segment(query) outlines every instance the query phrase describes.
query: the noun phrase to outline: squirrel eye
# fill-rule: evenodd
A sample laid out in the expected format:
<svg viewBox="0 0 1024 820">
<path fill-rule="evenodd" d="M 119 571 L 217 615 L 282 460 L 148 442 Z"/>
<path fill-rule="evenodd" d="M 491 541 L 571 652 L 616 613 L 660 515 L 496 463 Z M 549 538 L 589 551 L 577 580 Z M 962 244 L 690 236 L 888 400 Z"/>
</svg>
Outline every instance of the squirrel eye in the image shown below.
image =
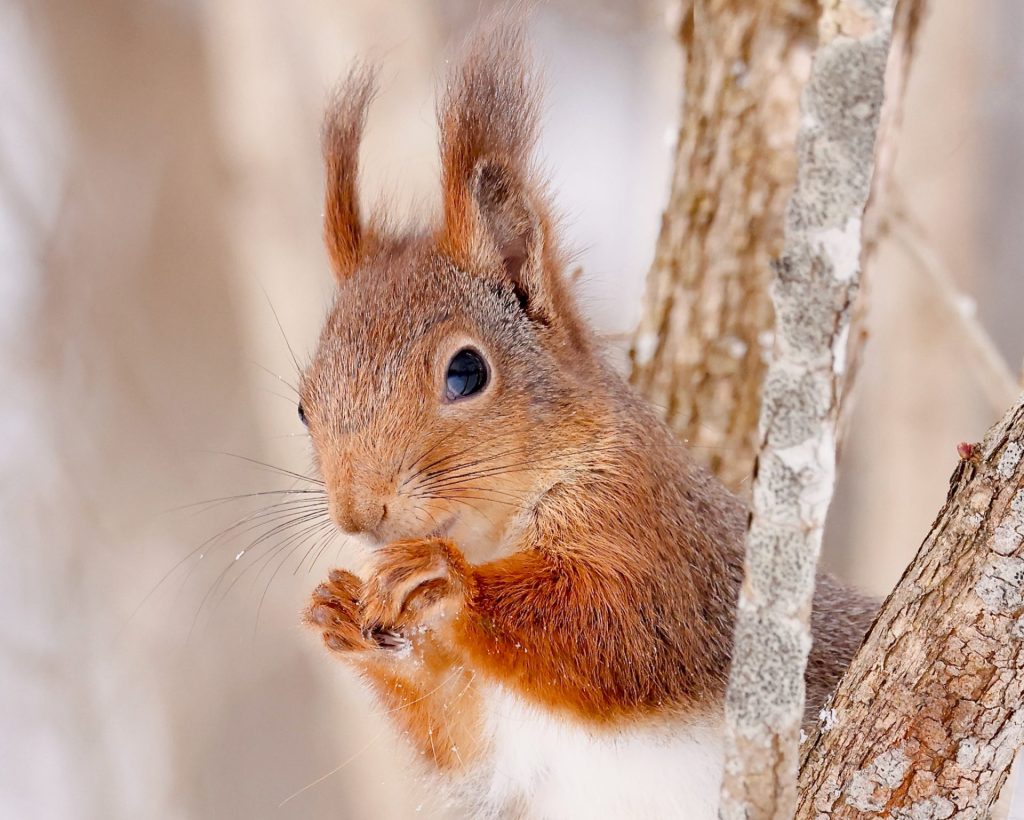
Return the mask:
<svg viewBox="0 0 1024 820">
<path fill-rule="evenodd" d="M 480 391 L 486 386 L 488 379 L 488 370 L 485 362 L 481 355 L 471 348 L 464 348 L 455 354 L 449 364 L 446 377 L 446 398 L 450 401 L 468 397 Z"/>
<path fill-rule="evenodd" d="M 297 410 L 298 416 L 302 424 L 308 427 L 308 420 L 303 406 L 300 401 L 297 406 Z"/>
</svg>

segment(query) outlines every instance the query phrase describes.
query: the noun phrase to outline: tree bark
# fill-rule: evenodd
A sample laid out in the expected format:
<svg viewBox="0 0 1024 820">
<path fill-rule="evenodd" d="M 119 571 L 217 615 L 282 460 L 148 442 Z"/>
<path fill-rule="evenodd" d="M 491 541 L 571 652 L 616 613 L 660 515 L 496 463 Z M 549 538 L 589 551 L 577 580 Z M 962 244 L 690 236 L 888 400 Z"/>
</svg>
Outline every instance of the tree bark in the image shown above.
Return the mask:
<svg viewBox="0 0 1024 820">
<path fill-rule="evenodd" d="M 1024 742 L 1024 502 L 1024 400 L 1020 400 L 977 446 L 961 448 L 965 455 L 952 476 L 949 495 L 912 565 L 883 607 L 865 643 L 854 660 L 803 753 L 798 818 L 857 817 L 867 813 L 910 818 L 986 818 L 1018 749 Z"/>
<path fill-rule="evenodd" d="M 918 36 L 926 11 L 926 0 L 897 0 L 892 30 L 890 53 L 885 84 L 885 98 L 876 143 L 875 166 L 871 190 L 865 212 L 861 261 L 863 272 L 859 296 L 854 306 L 847 350 L 847 373 L 842 387 L 837 456 L 841 455 L 854 404 L 849 398 L 859 372 L 868 335 L 869 293 L 877 259 L 880 241 L 887 231 L 895 209 L 891 189 L 895 162 L 902 123 L 904 94 L 917 44 Z M 996 406 L 997 412 L 1009 403 L 1005 401 Z"/>
<path fill-rule="evenodd" d="M 693 453 L 734 489 L 750 476 L 758 443 L 757 422 L 766 357 L 772 341 L 773 316 L 768 292 L 770 261 L 781 252 L 784 208 L 795 178 L 794 143 L 799 115 L 799 93 L 805 83 L 819 6 L 812 0 L 694 0 L 684 3 L 679 36 L 685 51 L 685 87 L 672 186 L 648 282 L 642 317 L 631 346 L 632 380 L 658 407 L 681 439 L 690 443 Z"/>
<path fill-rule="evenodd" d="M 825 0 L 820 27 L 821 40 L 802 99 L 796 186 L 786 213 L 785 252 L 776 264 L 772 293 L 776 316 L 775 351 L 765 376 L 760 422 L 760 446 L 754 480 L 743 584 L 739 596 L 732 667 L 726 702 L 726 763 L 722 789 L 722 818 L 791 818 L 795 807 L 798 746 L 804 706 L 804 672 L 811 641 L 809 623 L 816 568 L 826 516 L 834 485 L 839 398 L 842 394 L 850 316 L 859 285 L 862 221 L 872 179 L 876 137 L 883 98 L 894 1 Z"/>
</svg>

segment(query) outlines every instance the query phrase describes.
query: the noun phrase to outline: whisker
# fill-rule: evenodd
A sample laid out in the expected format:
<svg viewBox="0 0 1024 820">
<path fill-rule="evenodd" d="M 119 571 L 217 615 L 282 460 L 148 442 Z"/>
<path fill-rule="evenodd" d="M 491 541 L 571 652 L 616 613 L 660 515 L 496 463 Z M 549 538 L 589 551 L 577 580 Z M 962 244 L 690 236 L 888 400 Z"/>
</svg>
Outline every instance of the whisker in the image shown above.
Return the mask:
<svg viewBox="0 0 1024 820">
<path fill-rule="evenodd" d="M 452 484 L 448 489 L 456 491 L 467 490 L 474 492 L 480 492 L 497 495 L 512 499 L 522 504 L 526 504 L 526 497 L 504 490 L 465 483 Z M 426 487 L 422 489 L 430 489 L 430 487 Z"/>
<path fill-rule="evenodd" d="M 294 526 L 317 520 L 328 521 L 326 505 L 308 508 L 293 515 L 285 520 L 278 523 L 265 532 L 236 555 L 236 561 L 244 555 L 253 551 L 268 540 Z"/>
<path fill-rule="evenodd" d="M 254 638 L 260 622 L 264 604 L 272 584 L 281 565 L 271 575 L 258 602 L 254 626 Z M 333 528 L 333 522 L 328 519 L 325 523 L 320 525 L 318 529 L 314 531 L 312 537 L 316 538 L 318 533 L 323 532 L 326 527 L 329 531 L 325 543 L 329 544 L 332 539 L 337 536 L 337 530 Z M 342 548 L 347 542 L 346 538 L 342 543 Z M 314 559 L 314 565 L 317 559 Z"/>
<path fill-rule="evenodd" d="M 497 524 L 487 515 L 477 507 L 465 499 L 452 497 L 447 499 L 448 500 L 468 507 L 479 515 L 486 519 L 493 527 L 497 528 Z"/>
<path fill-rule="evenodd" d="M 523 450 L 522 445 L 518 447 L 489 455 L 471 462 L 459 464 L 453 467 L 432 472 L 428 472 L 429 468 L 425 468 L 420 474 L 426 473 L 431 478 L 448 475 L 451 471 L 472 467 L 482 463 L 485 463 L 515 452 Z M 450 457 L 455 457 L 463 454 L 474 448 L 470 447 L 460 453 L 454 454 Z"/>
<path fill-rule="evenodd" d="M 249 533 L 279 518 L 283 518 L 296 513 L 320 509 L 327 510 L 327 500 L 293 499 L 252 512 L 200 543 L 183 561 L 195 553 L 215 548 L 221 543 L 227 543 L 232 538 Z"/>
<path fill-rule="evenodd" d="M 323 544 L 316 554 L 313 558 L 307 571 L 307 575 L 312 573 L 313 569 L 320 560 L 322 556 L 338 536 L 338 531 L 335 527 L 322 539 Z"/>
<path fill-rule="evenodd" d="M 420 476 L 446 461 L 456 458 L 469 452 L 475 448 L 481 446 L 479 442 L 474 442 L 467 447 L 459 451 L 440 458 L 421 468 L 407 477 L 406 481 L 412 478 Z M 491 439 L 487 444 L 492 444 L 518 434 L 519 430 L 509 430 L 501 433 Z M 453 434 L 463 428 L 459 427 L 454 429 L 437 444 L 431 449 L 434 449 L 446 440 Z"/>
<path fill-rule="evenodd" d="M 514 508 L 519 508 L 523 506 L 523 503 L 517 504 L 502 500 L 466 494 L 464 493 L 458 496 L 442 494 L 417 494 L 417 498 L 426 498 L 453 501 L 465 499 L 471 499 L 485 502 L 502 504 Z"/>
<path fill-rule="evenodd" d="M 530 460 L 491 468 L 495 472 L 469 472 L 469 468 L 492 462 L 511 454 L 523 451 L 523 447 L 519 446 L 483 456 L 467 463 L 458 463 L 439 469 L 434 469 L 452 461 L 481 446 L 478 441 L 456 452 L 439 458 L 407 475 L 400 486 L 404 487 L 414 479 L 427 476 L 427 481 L 445 480 L 449 478 L 480 477 L 496 474 L 507 468 L 547 462 L 555 460 L 620 450 L 632 450 L 639 446 L 673 446 L 691 449 L 726 449 L 707 445 L 692 445 L 685 441 L 648 443 L 631 441 L 621 442 L 601 443 L 595 446 L 569 449 L 561 452 L 537 457 Z M 429 447 L 425 453 L 413 462 L 412 468 L 462 427 L 453 430 Z M 520 430 L 509 430 L 491 439 L 487 444 L 492 444 L 517 434 Z"/>
<path fill-rule="evenodd" d="M 496 470 L 500 472 L 511 467 L 533 465 L 558 459 L 564 459 L 570 451 L 556 453 L 520 461 L 473 470 L 467 469 L 480 463 L 485 463 L 521 450 L 523 448 L 514 448 L 503 452 L 497 453 L 468 464 L 462 464 L 434 474 L 423 483 L 440 486 L 451 480 L 471 477 L 486 476 Z M 554 469 L 563 469 L 561 466 Z"/>
<path fill-rule="evenodd" d="M 334 769 L 328 772 L 287 797 L 282 802 L 277 805 L 279 809 L 294 799 L 342 770 L 348 765 L 368 750 L 388 729 L 387 724 L 361 748 L 354 753 Z"/>
<path fill-rule="evenodd" d="M 259 283 L 261 289 L 266 299 L 270 309 L 290 355 L 297 374 L 301 374 L 302 369 L 294 352 L 291 346 L 279 317 L 273 305 L 268 293 L 261 283 Z"/>
<path fill-rule="evenodd" d="M 233 587 L 252 569 L 258 566 L 267 556 L 277 554 L 279 550 L 293 541 L 300 543 L 304 538 L 309 536 L 315 529 L 323 525 L 323 521 L 319 520 L 321 516 L 314 513 L 308 519 L 289 523 L 281 526 L 285 528 L 302 524 L 306 524 L 297 532 L 289 535 L 266 551 L 263 556 L 248 563 L 244 569 L 234 578 L 217 601 L 217 606 L 227 597 Z M 239 555 L 252 553 L 265 537 L 262 537 L 242 551 Z M 235 562 L 240 559 L 236 556 Z M 258 572 L 255 579 L 259 578 Z"/>
<path fill-rule="evenodd" d="M 475 672 L 470 670 L 470 677 L 467 683 L 451 702 L 445 702 L 442 706 L 440 713 L 444 721 L 448 739 L 452 744 L 451 749 L 459 760 L 460 766 L 465 767 L 465 763 L 462 758 L 461 754 L 458 750 L 456 739 L 453 734 L 448 716 L 451 711 L 451 707 L 457 705 L 475 679 Z"/>
<path fill-rule="evenodd" d="M 330 540 L 333 534 L 336 534 L 337 530 L 331 526 L 331 529 L 321 535 L 319 533 L 324 531 L 322 527 L 318 534 L 318 538 L 301 559 L 293 571 L 293 576 L 298 574 L 307 559 L 318 545 L 322 545 L 311 562 L 309 572 L 311 572 L 313 567 L 321 554 L 325 546 Z M 329 519 L 326 523 L 328 526 L 333 525 L 333 521 Z"/>
<path fill-rule="evenodd" d="M 287 396 L 268 388 L 261 388 L 262 392 L 278 398 L 291 405 L 294 406 L 296 401 L 293 397 Z"/>
<path fill-rule="evenodd" d="M 202 554 L 207 550 L 214 547 L 216 541 L 226 536 L 228 532 L 253 520 L 259 516 L 266 516 L 269 512 L 265 509 L 244 517 L 227 528 L 205 540 L 172 565 L 136 606 L 126 620 L 125 625 L 129 624 L 148 601 L 183 565 L 198 553 Z M 290 500 L 268 508 L 281 507 L 291 504 L 305 504 L 307 500 Z M 182 583 L 187 583 L 195 569 L 195 565 L 186 576 Z M 278 514 L 283 514 L 293 511 L 290 509 L 279 509 Z"/>
<path fill-rule="evenodd" d="M 321 513 L 313 512 L 290 520 L 273 528 L 237 554 L 233 560 L 219 573 L 200 605 L 200 612 L 207 598 L 211 598 L 237 563 L 244 555 L 254 553 L 259 545 L 268 541 L 273 537 L 287 531 L 289 527 L 305 525 L 299 532 L 288 535 L 281 541 L 269 548 L 261 558 L 248 562 L 244 568 L 235 577 L 220 596 L 215 600 L 214 608 L 219 606 L 242 577 L 268 555 L 276 554 L 279 549 L 295 541 L 300 541 L 316 525 Z"/>
<path fill-rule="evenodd" d="M 472 466 L 494 460 L 523 448 L 517 448 L 482 458 L 475 462 L 459 465 L 438 471 L 422 484 L 439 487 L 445 487 L 447 481 L 454 479 L 487 477 L 500 474 L 512 467 L 536 466 L 537 469 L 545 469 L 535 465 L 556 460 L 570 461 L 575 457 L 620 451 L 630 451 L 639 446 L 667 446 L 662 442 L 652 443 L 632 442 L 601 443 L 593 446 L 568 449 L 555 453 L 509 464 L 495 466 L 476 471 L 467 470 Z M 713 447 L 694 447 L 685 442 L 672 442 L 667 445 L 695 449 L 717 449 Z M 546 469 L 574 469 L 575 465 L 567 466 Z"/>
<path fill-rule="evenodd" d="M 249 457 L 238 454 L 221 451 L 207 451 L 212 454 L 235 458 L 273 471 L 299 480 L 323 487 L 324 483 L 322 480 L 295 472 Z"/>
<path fill-rule="evenodd" d="M 255 361 L 249 360 L 249 364 L 262 370 L 292 390 L 297 396 L 299 392 L 296 386 L 275 372 Z"/>
<path fill-rule="evenodd" d="M 260 491 L 216 498 L 187 504 L 167 509 L 163 512 L 168 514 L 187 510 L 208 505 L 209 508 L 232 501 L 271 495 L 300 494 L 309 494 L 326 495 L 324 490 L 318 489 L 296 488 Z"/>
<path fill-rule="evenodd" d="M 189 631 L 189 638 L 191 637 L 199 617 L 204 609 L 207 602 L 218 589 L 226 576 L 241 557 L 251 550 L 255 549 L 260 544 L 289 527 L 299 525 L 324 514 L 320 510 L 297 515 L 274 527 L 236 555 L 235 559 L 222 570 L 201 600 L 193 619 Z"/>
<path fill-rule="evenodd" d="M 399 488 L 405 484 L 414 477 L 418 475 L 420 471 L 415 469 L 417 464 L 432 453 L 454 434 L 454 429 L 430 445 L 406 468 L 403 461 L 403 469 L 409 471 Z"/>
<path fill-rule="evenodd" d="M 432 444 L 428 446 L 426 450 L 412 462 L 408 469 L 413 470 L 420 461 L 427 457 L 440 446 L 451 438 L 456 433 L 463 429 L 464 425 L 460 424 Z M 433 465 L 427 465 L 427 469 Z"/>
<path fill-rule="evenodd" d="M 430 518 L 435 527 L 435 528 L 440 527 L 440 523 L 430 510 L 423 506 L 419 505 L 413 504 L 413 508 L 424 513 Z"/>
<path fill-rule="evenodd" d="M 477 673 L 473 670 L 469 670 L 470 676 L 466 684 L 450 703 L 445 703 L 442 713 L 444 715 L 451 710 L 451 707 L 458 705 L 459 701 L 464 697 L 475 680 Z M 477 745 L 473 757 L 485 741 L 482 736 L 477 738 Z M 451 736 L 450 724 L 448 726 L 447 716 L 445 716 L 446 726 L 449 732 L 449 736 Z M 456 753 L 462 763 L 461 755 L 456 751 Z"/>
<path fill-rule="evenodd" d="M 603 444 L 591 447 L 578 448 L 532 459 L 505 465 L 499 465 L 481 470 L 460 473 L 456 472 L 446 476 L 439 480 L 423 483 L 432 489 L 443 488 L 453 481 L 465 478 L 482 478 L 514 472 L 528 472 L 534 469 L 539 470 L 565 470 L 578 469 L 578 465 L 560 465 L 553 467 L 547 467 L 539 466 L 544 462 L 549 462 L 556 459 L 560 460 L 571 461 L 573 457 L 625 450 L 632 450 L 635 445 L 631 443 L 616 443 L 611 445 Z M 514 467 L 524 467 L 524 470 L 513 470 Z"/>
<path fill-rule="evenodd" d="M 369 717 L 380 717 L 396 713 L 412 706 L 425 700 L 443 688 L 466 669 L 462 666 L 458 666 L 453 670 L 451 674 L 435 687 L 413 700 L 391 709 L 369 713 Z"/>
<path fill-rule="evenodd" d="M 298 544 L 285 553 L 282 559 L 277 565 L 269 578 L 258 606 L 257 611 L 257 620 L 262 612 L 263 604 L 271 586 L 280 571 L 287 562 L 288 558 L 299 548 Z"/>
<path fill-rule="evenodd" d="M 567 468 L 563 465 L 547 467 L 539 465 L 535 462 L 521 462 L 508 465 L 502 465 L 449 477 L 444 479 L 421 483 L 420 488 L 434 491 L 439 490 L 444 490 L 468 481 L 505 475 L 534 472 L 564 472 Z"/>
<path fill-rule="evenodd" d="M 446 500 L 452 503 L 456 503 L 468 508 L 474 513 L 490 525 L 491 530 L 486 530 L 483 522 L 468 520 L 467 524 L 474 533 L 481 535 L 491 535 L 494 530 L 500 529 L 498 525 L 491 516 L 486 513 L 475 504 L 468 500 L 458 497 L 442 497 Z"/>
<path fill-rule="evenodd" d="M 307 525 L 298 533 L 293 534 L 277 544 L 255 562 L 261 565 L 254 580 L 254 584 L 258 581 L 261 575 L 272 565 L 273 557 L 280 554 L 281 550 L 290 546 L 296 550 L 304 538 L 315 536 L 333 525 L 329 518 L 322 521 L 315 521 Z"/>
</svg>

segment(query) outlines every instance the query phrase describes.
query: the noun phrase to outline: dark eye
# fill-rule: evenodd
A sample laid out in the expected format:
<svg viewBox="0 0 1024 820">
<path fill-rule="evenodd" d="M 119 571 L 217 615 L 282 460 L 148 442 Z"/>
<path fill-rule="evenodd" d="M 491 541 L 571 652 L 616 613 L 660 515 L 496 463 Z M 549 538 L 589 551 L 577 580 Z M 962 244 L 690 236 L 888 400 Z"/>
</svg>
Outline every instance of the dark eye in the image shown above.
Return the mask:
<svg viewBox="0 0 1024 820">
<path fill-rule="evenodd" d="M 488 370 L 485 362 L 480 354 L 469 348 L 464 348 L 454 355 L 449 364 L 446 377 L 446 398 L 451 401 L 471 396 L 484 388 L 488 380 Z"/>
<path fill-rule="evenodd" d="M 308 427 L 308 420 L 303 406 L 300 401 L 297 406 L 297 410 L 298 416 L 302 424 Z"/>
</svg>

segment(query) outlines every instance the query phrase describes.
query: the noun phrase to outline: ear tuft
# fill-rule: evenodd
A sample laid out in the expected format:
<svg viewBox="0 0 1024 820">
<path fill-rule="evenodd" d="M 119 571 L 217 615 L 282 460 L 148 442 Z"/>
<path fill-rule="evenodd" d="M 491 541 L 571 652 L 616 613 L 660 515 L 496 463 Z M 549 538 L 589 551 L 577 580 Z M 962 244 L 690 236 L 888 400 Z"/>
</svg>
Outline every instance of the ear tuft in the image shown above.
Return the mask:
<svg viewBox="0 0 1024 820">
<path fill-rule="evenodd" d="M 504 167 L 506 171 L 525 177 L 536 138 L 539 103 L 539 94 L 523 28 L 499 18 L 470 39 L 458 70 L 450 77 L 440 112 L 442 168 L 445 193 L 457 199 L 466 189 L 480 162 L 487 160 Z"/>
<path fill-rule="evenodd" d="M 442 176 L 445 210 L 445 244 L 457 259 L 467 264 L 479 245 L 479 229 L 497 230 L 498 235 L 489 236 L 499 253 L 510 252 L 507 260 L 515 267 L 517 252 L 525 259 L 525 250 L 515 251 L 514 243 L 524 244 L 526 237 L 515 239 L 509 231 L 515 227 L 527 227 L 522 210 L 530 205 L 526 195 L 531 180 L 531 154 L 536 140 L 539 98 L 523 28 L 501 16 L 476 33 L 469 41 L 456 71 L 451 75 L 439 112 L 441 139 Z"/>
<path fill-rule="evenodd" d="M 350 275 L 357 266 L 364 250 L 367 238 L 361 221 L 358 190 L 358 151 L 369 105 L 376 91 L 376 70 L 371 66 L 357 64 L 335 91 L 326 111 L 321 139 L 326 175 L 324 211 L 324 238 L 330 261 L 336 277 L 340 281 Z"/>
<path fill-rule="evenodd" d="M 560 279 L 563 263 L 552 236 L 550 211 L 545 188 L 533 169 L 532 155 L 536 140 L 541 96 L 522 21 L 510 15 L 498 15 L 472 36 L 455 72 L 451 75 L 439 113 L 444 204 L 444 225 L 440 237 L 441 248 L 460 266 L 485 276 L 496 276 L 512 291 L 529 317 L 549 326 L 561 315 L 565 325 L 574 324 L 572 305 Z"/>
</svg>

